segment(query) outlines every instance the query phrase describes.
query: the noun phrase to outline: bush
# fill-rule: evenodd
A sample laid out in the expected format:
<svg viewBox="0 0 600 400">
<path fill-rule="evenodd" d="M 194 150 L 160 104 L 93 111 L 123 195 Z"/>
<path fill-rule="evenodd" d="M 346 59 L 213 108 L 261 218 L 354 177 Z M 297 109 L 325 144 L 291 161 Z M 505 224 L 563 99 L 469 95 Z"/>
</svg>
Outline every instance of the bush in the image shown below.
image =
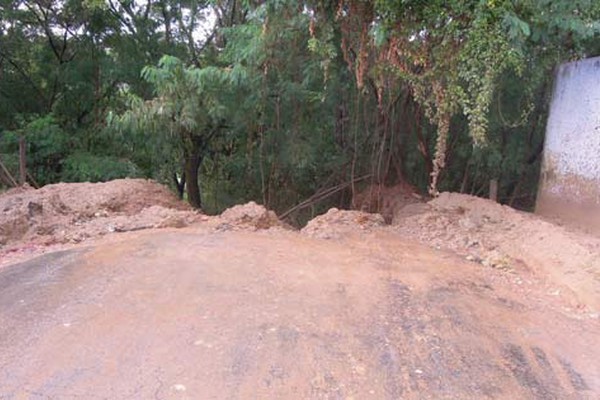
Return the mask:
<svg viewBox="0 0 600 400">
<path fill-rule="evenodd" d="M 128 177 L 137 177 L 141 176 L 140 172 L 133 162 L 109 156 L 98 156 L 87 153 L 76 153 L 69 156 L 64 160 L 61 180 L 67 182 L 82 182 L 86 181 L 93 182 L 99 182 Z"/>
<path fill-rule="evenodd" d="M 18 162 L 19 138 L 24 135 L 27 146 L 27 165 L 28 171 L 36 180 L 41 185 L 54 182 L 59 178 L 62 165 L 62 160 L 69 151 L 70 146 L 68 134 L 61 129 L 50 114 L 27 121 L 21 121 L 22 128 L 12 131 L 4 131 L 0 136 L 0 152 L 5 154 L 4 158 L 9 160 L 8 167 L 14 175 L 18 173 Z"/>
</svg>

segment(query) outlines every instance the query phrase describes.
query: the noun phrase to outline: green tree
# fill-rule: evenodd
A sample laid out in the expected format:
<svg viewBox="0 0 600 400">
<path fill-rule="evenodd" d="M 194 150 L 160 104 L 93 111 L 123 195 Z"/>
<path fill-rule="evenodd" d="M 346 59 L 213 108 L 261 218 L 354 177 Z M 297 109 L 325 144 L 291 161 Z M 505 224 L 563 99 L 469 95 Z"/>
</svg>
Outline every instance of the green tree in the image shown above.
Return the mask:
<svg viewBox="0 0 600 400">
<path fill-rule="evenodd" d="M 407 91 L 437 131 L 430 175 L 430 193 L 437 194 L 439 179 L 448 160 L 447 156 L 451 146 L 448 142 L 452 130 L 461 130 L 462 122 L 456 116 L 465 116 L 471 141 L 476 148 L 483 148 L 499 140 L 490 137 L 489 124 L 492 112 L 491 104 L 507 76 L 523 77 L 529 68 L 546 75 L 548 81 L 552 75 L 543 65 L 553 66 L 562 61 L 585 55 L 586 44 L 593 37 L 598 37 L 598 5 L 588 0 L 555 2 L 546 0 L 524 1 L 493 0 L 487 1 L 414 1 L 382 0 L 371 2 L 359 0 L 345 0 L 340 3 L 337 16 L 343 35 L 341 46 L 348 64 L 354 72 L 358 88 L 376 94 L 379 110 L 387 97 L 386 92 Z M 530 86 L 522 86 L 525 92 L 536 93 L 539 82 L 532 80 Z M 498 150 L 493 149 L 487 153 L 491 161 Z M 323 8 L 328 2 L 318 2 Z"/>
<path fill-rule="evenodd" d="M 220 98 L 225 86 L 226 80 L 219 69 L 211 67 L 200 69 L 193 67 L 185 67 L 182 61 L 172 56 L 163 56 L 157 67 L 145 67 L 142 73 L 143 78 L 154 88 L 155 97 L 147 102 L 131 94 L 130 109 L 114 121 L 124 129 L 143 132 L 147 135 L 163 135 L 165 139 L 164 144 L 181 155 L 181 162 L 183 166 L 182 178 L 185 182 L 188 199 L 191 205 L 197 208 L 201 207 L 201 199 L 199 181 L 199 170 L 211 141 L 223 130 L 223 117 L 225 110 Z M 161 147 L 158 151 L 164 151 Z"/>
<path fill-rule="evenodd" d="M 199 207 L 200 195 L 213 212 L 237 202 L 253 199 L 281 212 L 301 202 L 311 213 L 329 205 L 348 206 L 357 181 L 388 186 L 408 180 L 424 191 L 452 190 L 486 196 L 490 180 L 498 180 L 502 202 L 532 201 L 554 66 L 564 61 L 598 54 L 600 5 L 592 0 L 453 0 L 449 1 L 385 0 L 300 1 L 282 0 L 241 1 L 237 0 L 159 0 L 139 3 L 123 0 L 64 1 L 0 0 L 0 151 L 13 154 L 15 134 L 28 137 L 33 174 L 41 182 L 84 179 L 99 180 L 134 174 L 174 182 L 180 191 L 187 185 L 189 201 Z M 105 125 L 108 112 L 121 116 L 117 125 Z M 307 211 L 290 216 L 299 222 L 308 216 Z"/>
</svg>

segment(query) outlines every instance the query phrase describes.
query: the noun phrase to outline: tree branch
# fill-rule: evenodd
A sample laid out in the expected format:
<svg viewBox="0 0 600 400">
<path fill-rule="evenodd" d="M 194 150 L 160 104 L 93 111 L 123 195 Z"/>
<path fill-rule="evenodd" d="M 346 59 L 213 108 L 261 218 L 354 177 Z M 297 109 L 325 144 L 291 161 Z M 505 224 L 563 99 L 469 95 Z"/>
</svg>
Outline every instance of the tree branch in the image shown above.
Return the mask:
<svg viewBox="0 0 600 400">
<path fill-rule="evenodd" d="M 46 97 L 41 90 L 35 83 L 31 77 L 13 60 L 5 53 L 0 49 L 0 58 L 7 61 L 11 65 L 15 68 L 15 69 L 25 80 L 29 82 L 31 86 L 46 103 L 47 101 Z"/>
</svg>

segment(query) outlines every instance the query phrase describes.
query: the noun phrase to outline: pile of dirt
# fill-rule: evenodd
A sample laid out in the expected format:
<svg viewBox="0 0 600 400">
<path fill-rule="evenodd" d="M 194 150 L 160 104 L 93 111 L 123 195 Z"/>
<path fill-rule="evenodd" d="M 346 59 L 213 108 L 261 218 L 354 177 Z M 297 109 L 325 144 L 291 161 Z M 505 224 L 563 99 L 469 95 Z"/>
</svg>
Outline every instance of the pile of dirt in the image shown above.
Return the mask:
<svg viewBox="0 0 600 400">
<path fill-rule="evenodd" d="M 394 216 L 392 230 L 436 248 L 449 249 L 470 260 L 487 266 L 510 271 L 526 268 L 540 276 L 547 276 L 550 280 L 563 283 L 575 293 L 578 301 L 591 307 L 596 311 L 600 311 L 600 239 L 553 224 L 535 215 L 521 212 L 485 199 L 454 193 L 443 193 L 437 198 L 425 204 L 403 208 Z"/>
<path fill-rule="evenodd" d="M 263 230 L 275 228 L 286 229 L 292 229 L 290 226 L 281 221 L 273 211 L 267 209 L 263 206 L 251 201 L 243 205 L 237 205 L 226 210 L 217 218 L 217 223 L 216 230 L 222 231 L 239 230 Z"/>
<path fill-rule="evenodd" d="M 379 214 L 370 213 L 359 211 L 354 211 L 340 210 L 336 208 L 332 208 L 326 213 L 316 217 L 309 222 L 301 231 L 305 235 L 317 238 L 326 239 L 338 238 L 354 232 L 368 232 L 385 225 L 384 218 Z"/>
<path fill-rule="evenodd" d="M 200 215 L 192 210 L 187 204 L 181 201 L 167 188 L 153 181 L 140 179 L 123 179 L 102 183 L 64 183 L 49 185 L 37 190 L 27 187 L 17 188 L 0 195 L 0 251 L 22 243 L 33 244 L 77 243 L 88 238 L 101 236 L 113 232 L 121 232 L 151 228 L 185 226 L 199 219 Z"/>
<path fill-rule="evenodd" d="M 380 209 L 383 215 L 364 212 L 333 209 L 309 222 L 301 233 L 307 236 L 326 239 L 333 239 L 380 230 L 390 231 L 402 238 L 415 239 L 434 248 L 451 250 L 469 260 L 490 267 L 520 274 L 525 271 L 561 285 L 550 289 L 555 293 L 568 292 L 568 296 L 598 312 L 600 308 L 600 238 L 553 224 L 535 215 L 520 212 L 487 200 L 465 195 L 445 193 L 426 204 L 412 190 L 402 185 L 391 188 L 372 187 L 355 198 L 355 206 L 365 210 Z M 278 219 L 275 213 L 253 202 L 230 208 L 217 217 L 209 218 L 194 211 L 165 187 L 152 181 L 136 179 L 125 179 L 102 183 L 78 183 L 49 185 L 37 190 L 28 187 L 15 189 L 0 195 L 0 264 L 10 262 L 8 254 L 34 247 L 60 246 L 106 235 L 110 233 L 169 227 L 180 228 L 202 220 L 202 229 L 217 231 L 294 229 Z M 386 228 L 386 220 L 393 223 Z"/>
<path fill-rule="evenodd" d="M 423 197 L 418 194 L 418 190 L 407 183 L 402 183 L 397 185 L 388 187 L 381 185 L 374 184 L 355 194 L 352 200 L 352 209 L 370 213 L 378 213 L 382 215 L 386 222 L 390 223 L 394 215 L 401 209 L 410 204 L 425 202 Z"/>
</svg>

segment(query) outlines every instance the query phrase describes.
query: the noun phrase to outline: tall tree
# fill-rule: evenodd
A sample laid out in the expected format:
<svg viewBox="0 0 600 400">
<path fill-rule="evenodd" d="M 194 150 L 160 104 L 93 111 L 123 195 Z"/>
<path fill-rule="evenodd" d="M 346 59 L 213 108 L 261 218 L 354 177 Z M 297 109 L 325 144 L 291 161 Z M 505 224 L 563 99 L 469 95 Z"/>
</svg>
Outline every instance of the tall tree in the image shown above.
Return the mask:
<svg viewBox="0 0 600 400">
<path fill-rule="evenodd" d="M 158 67 L 146 67 L 141 74 L 147 82 L 153 86 L 155 97 L 147 102 L 133 95 L 131 97 L 129 110 L 115 120 L 122 129 L 141 131 L 151 135 L 166 135 L 169 140 L 165 141 L 175 148 L 181 155 L 189 203 L 196 208 L 201 208 L 201 198 L 199 186 L 199 169 L 210 143 L 223 130 L 222 119 L 224 109 L 219 97 L 223 90 L 225 80 L 219 70 L 215 68 L 200 69 L 193 67 L 186 67 L 181 60 L 171 56 L 164 56 L 160 61 Z"/>
</svg>

